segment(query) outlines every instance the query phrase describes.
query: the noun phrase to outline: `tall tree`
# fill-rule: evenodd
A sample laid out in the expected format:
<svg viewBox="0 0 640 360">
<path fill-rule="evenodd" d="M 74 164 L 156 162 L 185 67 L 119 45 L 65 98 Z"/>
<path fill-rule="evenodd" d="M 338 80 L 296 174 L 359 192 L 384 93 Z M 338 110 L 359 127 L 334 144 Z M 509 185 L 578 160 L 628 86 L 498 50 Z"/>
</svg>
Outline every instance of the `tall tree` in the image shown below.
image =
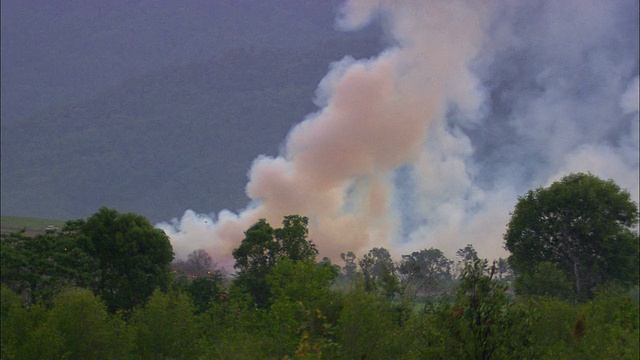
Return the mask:
<svg viewBox="0 0 640 360">
<path fill-rule="evenodd" d="M 170 292 L 166 294 L 160 291 L 156 290 L 149 298 L 144 307 L 135 308 L 130 321 L 133 337 L 135 358 L 144 359 L 198 359 L 200 354 L 199 342 L 200 338 L 193 307 L 186 295 L 178 292 Z"/>
<path fill-rule="evenodd" d="M 457 256 L 465 263 L 478 259 L 478 255 L 472 244 L 468 244 L 463 248 L 459 249 L 456 253 Z"/>
<path fill-rule="evenodd" d="M 273 228 L 267 223 L 265 219 L 261 219 L 245 232 L 245 237 L 238 248 L 233 251 L 233 255 L 236 260 L 235 268 L 238 269 L 238 275 L 235 283 L 239 285 L 242 289 L 251 295 L 255 304 L 261 307 L 265 307 L 268 303 L 271 293 L 268 285 L 266 281 L 266 276 L 275 263 L 279 249 L 279 244 L 275 240 L 273 234 Z"/>
<path fill-rule="evenodd" d="M 593 175 L 579 173 L 568 175 L 547 188 L 540 188 L 530 191 L 519 199 L 511 218 L 504 236 L 506 249 L 510 251 L 509 263 L 520 280 L 524 276 L 534 277 L 540 263 L 547 262 L 555 264 L 573 284 L 575 293 L 580 298 L 589 298 L 597 285 L 605 282 L 612 281 L 629 285 L 638 281 L 638 233 L 634 228 L 638 223 L 638 206 L 630 200 L 629 192 L 620 189 L 612 180 L 604 181 Z"/>
<path fill-rule="evenodd" d="M 342 269 L 344 277 L 348 280 L 351 280 L 355 275 L 357 271 L 356 256 L 351 250 L 346 253 L 341 253 L 340 256 L 345 263 L 344 267 Z"/>
<path fill-rule="evenodd" d="M 290 215 L 284 217 L 281 228 L 274 230 L 274 235 L 280 246 L 280 256 L 286 257 L 294 261 L 308 259 L 314 259 L 318 252 L 315 244 L 310 240 L 308 240 L 308 218 L 297 215 Z"/>
<path fill-rule="evenodd" d="M 145 302 L 155 289 L 166 287 L 171 279 L 170 265 L 173 258 L 173 251 L 167 235 L 162 231 L 153 227 L 145 217 L 133 213 L 121 214 L 112 209 L 102 208 L 82 225 L 80 232 L 88 238 L 85 250 L 99 261 L 100 276 L 99 281 L 95 289 L 104 300 L 110 312 L 114 312 L 119 309 L 128 310 Z"/>
<path fill-rule="evenodd" d="M 235 268 L 239 270 L 236 282 L 248 292 L 257 306 L 264 307 L 269 305 L 271 291 L 266 279 L 267 275 L 274 266 L 279 258 L 287 258 L 294 261 L 305 260 L 315 260 L 317 250 L 314 244 L 307 239 L 308 233 L 307 227 L 308 219 L 297 215 L 291 215 L 284 218 L 282 228 L 274 229 L 265 219 L 261 219 L 247 230 L 240 246 L 233 251 L 233 255 L 236 260 Z"/>
<path fill-rule="evenodd" d="M 496 267 L 497 272 L 498 276 L 498 279 L 502 280 L 509 276 L 510 270 L 507 260 L 501 257 L 496 261 L 495 260 L 494 264 Z"/>
<path fill-rule="evenodd" d="M 58 356 L 47 355 L 47 358 L 61 358 L 84 359 L 107 359 L 122 358 L 128 349 L 124 322 L 116 317 L 110 317 L 103 302 L 88 289 L 76 288 L 71 288 L 57 295 L 53 302 L 53 307 L 45 323 L 31 336 L 31 340 L 34 344 L 33 348 L 37 348 L 38 343 L 42 347 L 45 354 L 50 354 L 52 342 L 43 344 L 40 339 L 42 333 L 59 334 L 58 343 L 53 346 L 60 350 Z M 30 354 L 25 358 L 42 358 L 40 354 Z"/>
<path fill-rule="evenodd" d="M 206 250 L 202 249 L 196 249 L 188 255 L 186 260 L 179 259 L 173 262 L 172 267 L 176 275 L 196 277 L 211 275 L 216 269 L 216 265 L 212 258 Z"/>
<path fill-rule="evenodd" d="M 455 300 L 449 309 L 447 319 L 450 341 L 452 341 L 452 354 L 457 358 L 486 360 L 491 359 L 510 359 L 517 358 L 517 354 L 522 351 L 522 345 L 526 343 L 528 329 L 524 313 L 513 307 L 506 292 L 506 286 L 493 279 L 493 273 L 488 274 L 487 260 L 476 258 L 465 262 Z"/>
<path fill-rule="evenodd" d="M 402 276 L 402 282 L 405 290 L 414 295 L 424 290 L 437 291 L 449 281 L 452 277 L 450 262 L 439 249 L 429 248 L 431 249 L 424 249 L 418 252 L 414 252 L 410 255 L 403 255 L 401 265 L 400 263 L 399 272 Z"/>
<path fill-rule="evenodd" d="M 364 278 L 366 291 L 373 291 L 380 290 L 385 296 L 390 297 L 400 290 L 396 267 L 388 250 L 384 248 L 374 248 L 365 254 L 359 262 Z"/>
</svg>

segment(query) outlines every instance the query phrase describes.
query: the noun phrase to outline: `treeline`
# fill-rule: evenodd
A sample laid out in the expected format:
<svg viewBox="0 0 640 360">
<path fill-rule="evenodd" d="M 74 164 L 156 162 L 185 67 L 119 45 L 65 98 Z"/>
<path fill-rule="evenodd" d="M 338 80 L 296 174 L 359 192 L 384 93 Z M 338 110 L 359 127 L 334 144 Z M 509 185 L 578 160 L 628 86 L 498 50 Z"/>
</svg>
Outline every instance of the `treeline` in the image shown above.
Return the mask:
<svg viewBox="0 0 640 360">
<path fill-rule="evenodd" d="M 225 274 L 204 249 L 192 252 L 187 259 L 174 261 L 169 239 L 141 216 L 104 208 L 86 220 L 69 221 L 61 230 L 31 237 L 19 232 L 2 235 L 1 352 L 3 359 L 371 359 L 637 359 L 639 355 L 637 269 L 627 267 L 637 261 L 637 208 L 620 189 L 590 175 L 578 174 L 567 177 L 548 188 L 534 190 L 520 199 L 504 238 L 511 257 L 490 262 L 480 258 L 471 245 L 461 248 L 451 260 L 438 249 L 423 249 L 394 260 L 385 248 L 374 248 L 359 258 L 353 251 L 342 254 L 340 265 L 318 257 L 318 247 L 308 237 L 307 218 L 299 215 L 286 216 L 278 229 L 262 219 L 249 228 L 235 252 L 235 274 Z M 539 242 L 561 228 L 566 237 L 554 249 L 528 247 L 531 272 L 519 261 L 520 251 L 514 244 L 534 236 L 517 220 L 527 212 L 531 225 L 542 219 L 549 221 L 561 212 L 570 226 L 537 227 Z M 569 234 L 598 231 L 600 247 L 606 249 L 589 263 L 585 262 L 599 248 L 586 236 L 569 238 Z M 559 192 L 567 196 L 560 208 L 550 207 L 549 195 Z M 536 198 L 545 200 L 547 215 L 534 217 Z M 568 202 L 586 187 L 591 197 L 583 197 L 579 207 Z M 583 213 L 569 222 L 567 215 L 585 208 L 595 212 L 589 218 Z M 552 252 L 573 254 L 568 266 Z M 514 226 L 527 238 L 515 236 Z M 594 206 L 594 202 L 609 204 L 605 207 Z M 623 219 L 608 223 L 608 217 Z"/>
</svg>

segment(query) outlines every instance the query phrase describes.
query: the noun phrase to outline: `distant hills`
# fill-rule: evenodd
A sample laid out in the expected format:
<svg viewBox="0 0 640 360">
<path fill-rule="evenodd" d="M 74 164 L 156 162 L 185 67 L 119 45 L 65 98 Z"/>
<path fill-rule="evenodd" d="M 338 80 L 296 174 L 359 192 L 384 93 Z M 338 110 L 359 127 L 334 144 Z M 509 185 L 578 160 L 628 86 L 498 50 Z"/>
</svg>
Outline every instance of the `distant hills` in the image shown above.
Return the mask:
<svg viewBox="0 0 640 360">
<path fill-rule="evenodd" d="M 97 81 L 102 86 L 77 95 L 72 91 L 57 105 L 48 104 L 29 116 L 20 110 L 20 105 L 4 95 L 6 91 L 17 89 L 15 85 L 3 83 L 3 107 L 7 101 L 11 107 L 2 113 L 2 214 L 9 215 L 64 219 L 87 217 L 103 206 L 140 213 L 155 221 L 168 220 L 191 208 L 200 212 L 215 212 L 225 208 L 236 210 L 248 204 L 244 189 L 250 164 L 258 154 L 276 155 L 290 128 L 316 109 L 312 102 L 315 88 L 331 62 L 348 55 L 358 58 L 373 56 L 382 47 L 374 30 L 352 34 L 343 34 L 285 47 L 247 45 L 236 41 L 220 46 L 219 53 L 207 59 L 163 66 L 131 76 L 114 84 Z M 229 15 L 257 27 L 252 33 L 265 36 L 264 45 L 277 44 L 283 28 L 274 33 L 273 27 L 285 26 L 288 12 L 308 11 L 314 2 L 308 1 L 296 7 L 280 9 L 283 18 L 272 23 L 263 21 L 261 26 L 242 17 L 257 16 L 256 12 L 243 13 L 228 6 Z M 286 28 L 293 38 L 301 39 L 303 22 L 299 21 Z M 4 64 L 5 36 L 3 23 L 3 77 L 13 69 Z M 322 9 L 331 15 L 333 4 Z M 3 2 L 3 22 L 6 16 Z"/>
</svg>

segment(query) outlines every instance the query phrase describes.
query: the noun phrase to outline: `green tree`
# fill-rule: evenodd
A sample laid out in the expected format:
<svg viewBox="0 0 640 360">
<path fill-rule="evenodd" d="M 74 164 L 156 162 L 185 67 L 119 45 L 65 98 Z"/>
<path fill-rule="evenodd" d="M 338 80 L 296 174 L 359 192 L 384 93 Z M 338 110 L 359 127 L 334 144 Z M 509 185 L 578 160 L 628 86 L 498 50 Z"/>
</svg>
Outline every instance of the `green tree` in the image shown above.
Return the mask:
<svg viewBox="0 0 640 360">
<path fill-rule="evenodd" d="M 5 233 L 1 234 L 0 248 L 1 270 L 1 277 L 2 285 L 7 287 L 18 294 L 23 294 L 29 302 L 35 302 L 36 295 L 35 294 L 42 278 L 40 275 L 39 266 L 34 264 L 33 258 L 37 257 L 37 263 L 41 262 L 40 256 L 32 251 L 31 252 L 30 245 L 31 238 L 25 235 L 24 231 L 7 234 Z"/>
<path fill-rule="evenodd" d="M 451 263 L 440 250 L 432 248 L 428 249 L 424 249 L 418 252 L 414 252 L 410 255 L 403 255 L 401 263 L 399 267 L 399 272 L 402 276 L 402 284 L 406 292 L 411 295 L 415 295 L 422 291 L 436 292 L 446 286 L 452 280 L 451 267 Z"/>
<path fill-rule="evenodd" d="M 478 255 L 472 244 L 468 244 L 463 248 L 459 249 L 456 253 L 456 257 L 457 256 L 465 263 L 478 259 Z"/>
<path fill-rule="evenodd" d="M 511 270 L 506 259 L 500 257 L 495 263 L 498 279 L 507 281 L 512 280 Z"/>
<path fill-rule="evenodd" d="M 510 359 L 523 350 L 527 340 L 527 324 L 524 313 L 513 308 L 506 291 L 506 287 L 492 278 L 492 273 L 488 269 L 486 260 L 475 258 L 466 263 L 462 273 L 456 299 L 449 311 L 448 326 L 453 343 L 452 354 L 456 354 L 456 358 L 484 360 L 491 359 Z"/>
<path fill-rule="evenodd" d="M 143 307 L 134 309 L 131 319 L 131 324 L 133 333 L 135 353 L 142 359 L 197 359 L 200 353 L 199 342 L 199 332 L 193 306 L 186 295 L 176 292 L 164 293 L 156 289 Z"/>
<path fill-rule="evenodd" d="M 338 321 L 337 334 L 344 354 L 335 358 L 352 359 L 387 359 L 400 358 L 397 347 L 398 321 L 397 313 L 390 303 L 379 296 L 356 289 L 346 295 L 343 308 Z"/>
<path fill-rule="evenodd" d="M 574 293 L 581 299 L 589 298 L 598 284 L 611 281 L 626 285 L 635 284 L 638 279 L 638 232 L 632 228 L 638 224 L 638 206 L 630 200 L 629 192 L 620 189 L 612 180 L 604 181 L 590 174 L 577 173 L 569 175 L 545 188 L 540 188 L 530 191 L 519 199 L 511 218 L 504 236 L 506 249 L 511 252 L 509 263 L 517 276 L 533 276 L 541 262 L 550 262 L 556 265 L 573 284 Z"/>
<path fill-rule="evenodd" d="M 275 264 L 280 248 L 278 243 L 273 236 L 273 228 L 262 218 L 245 232 L 245 237 L 238 248 L 233 251 L 233 255 L 236 260 L 235 268 L 239 270 L 235 283 L 245 290 L 253 299 L 254 303 L 260 307 L 266 307 L 271 296 L 271 292 L 266 280 L 266 276 L 270 270 Z"/>
<path fill-rule="evenodd" d="M 294 355 L 294 351 L 297 347 L 302 346 L 299 350 L 307 354 L 314 353 L 320 353 L 330 342 L 326 335 L 329 325 L 326 314 L 330 313 L 330 306 L 326 306 L 337 296 L 328 288 L 339 272 L 328 262 L 315 263 L 312 259 L 307 259 L 295 261 L 289 258 L 281 258 L 267 277 L 273 296 L 269 314 L 269 332 L 273 340 L 274 349 L 280 349 L 285 352 L 278 357 L 286 355 Z M 333 320 L 337 319 L 336 315 Z"/>
<path fill-rule="evenodd" d="M 288 258 L 295 261 L 310 259 L 314 260 L 318 252 L 316 245 L 310 240 L 308 240 L 308 218 L 297 215 L 290 215 L 284 217 L 281 228 L 274 230 L 274 235 L 280 246 L 280 256 Z"/>
<path fill-rule="evenodd" d="M 94 289 L 105 301 L 110 312 L 114 312 L 118 310 L 128 310 L 144 303 L 156 288 L 166 288 L 171 279 L 171 272 L 170 265 L 173 258 L 173 251 L 167 235 L 162 231 L 153 227 L 145 217 L 133 213 L 121 214 L 112 209 L 102 208 L 99 212 L 92 216 L 81 226 L 80 233 L 88 238 L 84 250 L 97 260 L 100 273 L 100 277 Z"/>
<path fill-rule="evenodd" d="M 351 280 L 355 275 L 357 271 L 356 256 L 351 250 L 346 253 L 341 253 L 340 256 L 345 263 L 344 267 L 342 269 L 342 274 L 347 281 Z"/>
<path fill-rule="evenodd" d="M 558 297 L 564 299 L 568 299 L 572 297 L 573 293 L 571 281 L 568 280 L 566 276 L 554 263 L 548 262 L 540 262 L 537 266 L 533 274 L 524 274 L 517 279 L 515 283 L 515 288 L 518 293 L 523 294 L 541 296 L 545 295 Z"/>
<path fill-rule="evenodd" d="M 630 296 L 627 291 L 614 287 L 596 291 L 594 298 L 584 303 L 578 304 L 574 302 L 553 297 L 532 297 L 527 300 L 532 311 L 533 319 L 531 323 L 531 337 L 527 349 L 533 359 L 638 359 L 640 355 L 638 301 Z"/>
<path fill-rule="evenodd" d="M 365 290 L 370 291 L 381 291 L 386 297 L 390 298 L 400 290 L 399 281 L 395 264 L 394 264 L 390 254 L 386 248 L 374 248 L 362 257 L 359 263 L 364 278 Z"/>
<path fill-rule="evenodd" d="M 294 301 L 301 301 L 307 303 L 315 303 L 324 296 L 328 288 L 337 275 L 338 271 L 330 262 L 324 262 L 316 263 L 311 259 L 305 259 L 297 261 L 287 258 L 282 258 L 266 278 L 272 290 L 274 298 L 285 298 Z"/>
<path fill-rule="evenodd" d="M 586 359 L 640 359 L 639 305 L 638 301 L 633 299 L 626 291 L 614 288 L 596 290 L 593 300 L 582 306 L 586 325 L 579 343 L 580 351 L 579 358 Z M 575 342 L 576 338 L 577 323 L 574 323 L 572 334 Z"/>
<path fill-rule="evenodd" d="M 74 231 L 69 230 L 69 225 L 65 225 L 62 232 L 50 232 L 31 237 L 26 235 L 23 231 L 7 234 L 2 234 L 2 241 L 0 242 L 2 283 L 18 293 L 24 296 L 29 305 L 42 300 L 48 304 L 55 295 L 67 287 L 74 286 L 90 287 L 95 281 L 98 275 L 96 260 L 82 249 L 83 238 Z"/>
<path fill-rule="evenodd" d="M 88 289 L 72 288 L 57 295 L 54 301 L 54 305 L 49 315 L 48 321 L 43 325 L 44 332 L 59 332 L 63 346 L 64 352 L 69 358 L 84 359 L 110 359 L 123 357 L 128 350 L 128 335 L 125 330 L 125 325 L 123 321 L 115 317 L 110 317 L 107 312 L 105 304 Z"/>
<path fill-rule="evenodd" d="M 48 315 L 47 309 L 41 304 L 36 304 L 29 307 L 26 306 L 23 298 L 11 290 L 7 287 L 3 285 L 0 290 L 1 297 L 0 302 L 1 309 L 0 316 L 0 336 L 1 340 L 0 345 L 0 353 L 2 359 L 19 359 L 21 354 L 25 354 L 25 349 L 29 345 L 29 337 L 46 319 Z M 56 345 L 59 341 L 50 346 L 50 351 L 56 353 Z M 26 356 L 21 357 L 26 359 Z"/>
<path fill-rule="evenodd" d="M 267 308 L 272 294 L 266 279 L 267 275 L 275 265 L 277 260 L 281 258 L 286 258 L 296 261 L 308 259 L 315 260 L 317 250 L 314 244 L 307 239 L 308 233 L 307 227 L 308 219 L 297 215 L 291 215 L 284 218 L 282 228 L 274 229 L 267 223 L 265 219 L 261 219 L 247 230 L 240 246 L 233 251 L 233 255 L 236 260 L 235 268 L 239 270 L 236 283 L 246 290 L 252 297 L 255 304 L 259 307 Z"/>
<path fill-rule="evenodd" d="M 216 265 L 207 251 L 203 249 L 197 249 L 188 255 L 186 260 L 176 260 L 172 265 L 175 274 L 193 277 L 205 276 L 209 275 L 216 270 Z"/>
<path fill-rule="evenodd" d="M 202 313 L 209 309 L 213 304 L 214 302 L 218 301 L 223 292 L 224 275 L 220 271 L 214 270 L 211 274 L 195 278 L 189 282 L 185 290 L 191 299 L 195 308 L 196 314 Z"/>
</svg>

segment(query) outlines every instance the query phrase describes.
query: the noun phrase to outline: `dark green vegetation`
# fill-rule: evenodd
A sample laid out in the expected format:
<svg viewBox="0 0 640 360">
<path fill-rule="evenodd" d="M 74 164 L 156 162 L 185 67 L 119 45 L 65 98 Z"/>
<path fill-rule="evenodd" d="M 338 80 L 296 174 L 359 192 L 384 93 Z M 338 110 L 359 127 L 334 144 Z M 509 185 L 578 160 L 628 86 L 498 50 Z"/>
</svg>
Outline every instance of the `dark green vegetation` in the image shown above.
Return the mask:
<svg viewBox="0 0 640 360">
<path fill-rule="evenodd" d="M 103 208 L 87 220 L 68 221 L 61 229 L 30 237 L 21 232 L 2 234 L 2 282 L 23 296 L 28 304 L 41 303 L 49 303 L 54 295 L 67 286 L 75 286 L 89 288 L 102 298 L 111 312 L 126 311 L 144 302 L 156 288 L 167 289 L 171 279 L 170 266 L 173 259 L 173 251 L 166 235 L 151 225 L 146 218 L 135 214 L 120 214 L 114 210 Z"/>
<path fill-rule="evenodd" d="M 512 254 L 508 261 L 518 276 L 517 288 L 526 293 L 540 295 L 550 292 L 553 296 L 562 293 L 571 293 L 581 299 L 590 298 L 599 284 L 611 282 L 627 286 L 638 283 L 638 207 L 630 199 L 629 193 L 620 189 L 612 180 L 604 181 L 590 174 L 570 174 L 547 188 L 532 190 L 519 199 L 504 237 L 506 247 Z M 544 282 L 554 286 L 554 290 L 538 286 Z M 573 291 L 567 291 L 566 283 L 570 283 Z"/>
<path fill-rule="evenodd" d="M 437 249 L 424 249 L 394 260 L 385 248 L 374 248 L 360 258 L 352 252 L 342 253 L 343 267 L 324 259 L 318 261 L 316 245 L 308 239 L 307 218 L 295 215 L 285 217 L 279 229 L 262 220 L 250 227 L 235 252 L 237 276 L 229 277 L 216 267 L 207 251 L 199 250 L 170 265 L 172 253 L 167 236 L 150 226 L 144 217 L 103 208 L 89 219 L 68 222 L 60 231 L 29 237 L 22 233 L 2 234 L 1 359 L 161 359 L 583 359 L 637 359 L 640 354 L 637 284 L 636 269 L 605 267 L 589 289 L 577 288 L 563 269 L 562 258 L 543 258 L 535 267 L 534 278 L 520 270 L 512 272 L 504 258 L 491 263 L 479 257 L 471 244 L 458 251 L 453 262 Z M 588 175 L 572 175 L 546 189 L 537 189 L 536 194 L 559 188 L 570 189 L 604 185 L 613 194 L 622 195 L 619 202 L 608 202 L 597 210 L 608 214 L 628 203 L 623 191 Z M 625 225 L 618 229 L 626 236 L 604 236 L 601 240 L 628 247 L 630 235 L 637 247 L 625 256 L 636 263 L 638 234 Z M 520 216 L 525 195 L 514 212 L 509 230 Z M 588 198 L 575 192 L 573 197 L 595 200 L 605 194 L 589 192 Z M 619 252 L 606 252 L 597 259 L 605 263 Z M 569 214 L 573 203 L 567 202 L 556 210 Z M 630 224 L 637 222 L 637 209 L 628 211 Z M 540 227 L 525 233 L 546 233 L 554 227 Z M 579 227 L 597 225 L 585 218 Z M 513 252 L 510 261 L 519 269 L 516 259 Z M 576 186 L 571 179 L 585 179 Z M 530 216 L 531 225 L 540 217 Z M 603 216 L 594 216 L 599 225 Z"/>
</svg>

